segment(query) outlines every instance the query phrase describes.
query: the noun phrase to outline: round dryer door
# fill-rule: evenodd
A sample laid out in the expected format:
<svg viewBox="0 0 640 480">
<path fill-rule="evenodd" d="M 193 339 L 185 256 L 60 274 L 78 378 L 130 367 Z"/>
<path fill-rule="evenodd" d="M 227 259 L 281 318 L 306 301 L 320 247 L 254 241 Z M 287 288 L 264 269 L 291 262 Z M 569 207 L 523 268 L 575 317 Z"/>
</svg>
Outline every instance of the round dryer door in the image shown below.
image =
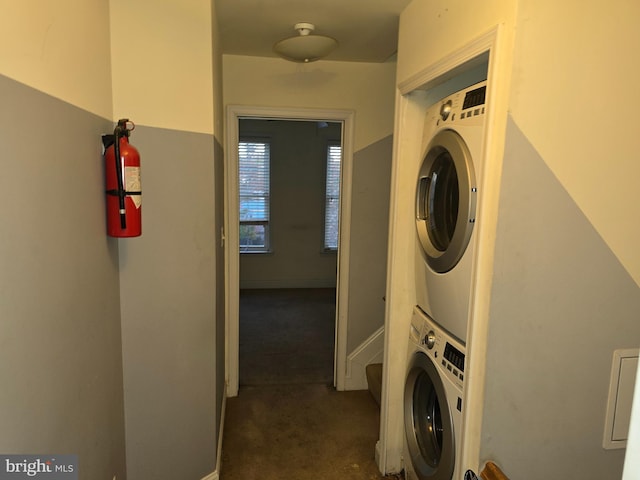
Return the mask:
<svg viewBox="0 0 640 480">
<path fill-rule="evenodd" d="M 419 173 L 416 197 L 416 221 L 418 237 L 428 264 L 435 272 L 444 273 L 454 268 L 463 255 L 471 237 L 475 220 L 476 204 L 476 186 L 474 169 L 470 153 L 463 139 L 454 130 L 443 130 L 433 137 L 426 150 Z"/>
<path fill-rule="evenodd" d="M 451 480 L 455 465 L 455 440 L 453 428 L 453 421 L 447 400 L 445 390 L 436 368 L 428 356 L 418 351 L 412 358 L 409 367 L 405 385 L 404 398 L 404 416 L 407 447 L 411 458 L 404 461 L 410 461 L 414 471 L 419 480 Z"/>
</svg>

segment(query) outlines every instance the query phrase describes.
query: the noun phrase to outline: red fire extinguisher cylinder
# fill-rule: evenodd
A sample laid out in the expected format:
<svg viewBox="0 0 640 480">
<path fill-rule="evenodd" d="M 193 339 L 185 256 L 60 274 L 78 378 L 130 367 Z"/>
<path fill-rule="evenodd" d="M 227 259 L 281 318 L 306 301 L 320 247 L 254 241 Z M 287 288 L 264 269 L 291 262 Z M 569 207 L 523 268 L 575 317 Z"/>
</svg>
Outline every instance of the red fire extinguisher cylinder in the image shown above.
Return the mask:
<svg viewBox="0 0 640 480">
<path fill-rule="evenodd" d="M 141 204 L 140 155 L 136 148 L 129 143 L 129 134 L 136 126 L 127 119 L 120 119 L 114 131 L 114 142 L 106 148 L 104 156 L 105 160 L 107 228 L 108 235 L 112 237 L 135 237 L 141 235 Z"/>
</svg>

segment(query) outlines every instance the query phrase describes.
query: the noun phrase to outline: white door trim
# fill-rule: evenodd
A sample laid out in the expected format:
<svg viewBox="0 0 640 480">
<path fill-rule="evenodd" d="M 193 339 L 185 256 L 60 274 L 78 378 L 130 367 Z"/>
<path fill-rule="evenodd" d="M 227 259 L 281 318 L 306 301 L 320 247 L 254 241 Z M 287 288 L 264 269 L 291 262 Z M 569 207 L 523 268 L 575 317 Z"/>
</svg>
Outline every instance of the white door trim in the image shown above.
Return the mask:
<svg viewBox="0 0 640 480">
<path fill-rule="evenodd" d="M 350 226 L 354 122 L 354 110 L 332 110 L 305 108 L 286 108 L 228 105 L 227 110 L 225 155 L 227 159 L 225 171 L 225 200 L 227 205 L 225 209 L 226 253 L 225 259 L 226 293 L 226 368 L 227 394 L 231 397 L 238 395 L 239 381 L 239 240 L 238 157 L 237 145 L 239 140 L 238 119 L 245 118 L 295 120 L 321 120 L 343 122 L 342 139 L 343 155 L 341 177 L 339 240 L 338 259 L 336 321 L 334 373 L 334 384 L 338 390 L 344 390 L 347 359 L 347 337 L 350 237 Z"/>
</svg>

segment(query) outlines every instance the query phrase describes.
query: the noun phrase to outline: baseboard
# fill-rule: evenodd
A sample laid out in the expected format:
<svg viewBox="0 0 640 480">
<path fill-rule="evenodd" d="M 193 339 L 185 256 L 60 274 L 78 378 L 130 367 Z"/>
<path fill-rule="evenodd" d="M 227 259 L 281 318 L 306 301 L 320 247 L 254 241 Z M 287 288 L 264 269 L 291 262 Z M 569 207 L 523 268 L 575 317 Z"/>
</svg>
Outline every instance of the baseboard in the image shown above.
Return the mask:
<svg viewBox="0 0 640 480">
<path fill-rule="evenodd" d="M 241 281 L 240 285 L 240 289 L 278 289 L 301 288 L 336 288 L 336 277 L 325 279 L 287 279 L 265 280 L 249 280 Z"/>
<path fill-rule="evenodd" d="M 365 390 L 368 388 L 365 369 L 368 364 L 375 363 L 382 363 L 383 359 L 384 343 L 384 326 L 382 326 L 368 338 L 355 350 L 347 356 L 347 370 L 345 378 L 345 390 Z"/>
<path fill-rule="evenodd" d="M 225 418 L 226 409 L 227 391 L 227 387 L 225 383 L 222 398 L 222 403 L 220 423 L 218 438 L 216 457 L 216 467 L 215 471 L 202 478 L 201 480 L 220 480 L 219 472 L 221 468 L 222 446 Z"/>
</svg>

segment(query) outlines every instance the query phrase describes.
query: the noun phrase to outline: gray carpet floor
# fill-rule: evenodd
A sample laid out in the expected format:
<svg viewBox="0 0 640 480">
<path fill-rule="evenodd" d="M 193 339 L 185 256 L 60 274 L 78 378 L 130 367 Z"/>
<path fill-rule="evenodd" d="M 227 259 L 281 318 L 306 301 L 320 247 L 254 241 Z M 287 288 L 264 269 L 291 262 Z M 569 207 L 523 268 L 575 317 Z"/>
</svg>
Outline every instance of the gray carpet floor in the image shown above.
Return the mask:
<svg viewBox="0 0 640 480">
<path fill-rule="evenodd" d="M 333 383 L 335 312 L 336 290 L 331 288 L 325 289 L 255 289 L 241 290 L 240 295 L 239 379 L 240 385 L 259 385 L 321 383 Z"/>
<path fill-rule="evenodd" d="M 375 480 L 383 478 L 375 463 L 375 445 L 379 435 L 379 410 L 369 391 L 336 392 L 331 386 L 314 384 L 290 385 L 242 387 L 237 397 L 227 399 L 222 455 L 221 480 L 317 480 L 330 479 L 353 480 Z"/>
<path fill-rule="evenodd" d="M 294 289 L 290 290 L 242 290 L 240 297 L 240 389 L 238 397 L 227 399 L 222 450 L 221 480 L 318 480 L 329 479 L 352 480 L 377 480 L 382 478 L 375 462 L 375 445 L 379 436 L 379 408 L 369 391 L 337 392 L 332 386 L 335 319 L 335 289 Z"/>
</svg>

